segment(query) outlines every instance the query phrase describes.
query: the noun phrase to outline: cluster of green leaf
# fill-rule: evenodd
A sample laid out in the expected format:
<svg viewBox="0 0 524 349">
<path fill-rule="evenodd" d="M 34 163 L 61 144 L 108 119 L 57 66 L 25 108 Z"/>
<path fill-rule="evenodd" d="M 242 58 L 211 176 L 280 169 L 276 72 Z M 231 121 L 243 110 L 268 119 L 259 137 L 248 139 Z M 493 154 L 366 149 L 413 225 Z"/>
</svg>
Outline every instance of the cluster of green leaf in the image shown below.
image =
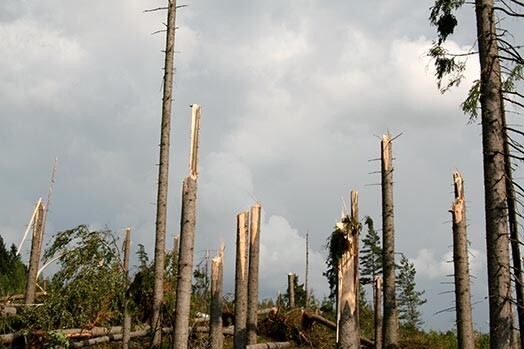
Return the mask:
<svg viewBox="0 0 524 349">
<path fill-rule="evenodd" d="M 0 296 L 6 296 L 24 293 L 25 287 L 27 280 L 27 274 L 28 270 L 25 264 L 22 262 L 17 254 L 16 246 L 13 244 L 9 250 L 6 247 L 2 236 L 0 236 Z"/>
</svg>

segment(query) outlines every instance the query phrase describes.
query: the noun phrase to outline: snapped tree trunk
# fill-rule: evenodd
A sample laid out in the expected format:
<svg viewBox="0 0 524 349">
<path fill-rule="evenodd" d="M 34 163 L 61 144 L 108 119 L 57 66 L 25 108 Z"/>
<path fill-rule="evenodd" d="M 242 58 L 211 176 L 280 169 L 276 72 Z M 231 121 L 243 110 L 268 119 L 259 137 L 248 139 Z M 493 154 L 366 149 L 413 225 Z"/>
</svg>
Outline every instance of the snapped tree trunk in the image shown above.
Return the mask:
<svg viewBox="0 0 524 349">
<path fill-rule="evenodd" d="M 306 253 L 305 258 L 306 262 L 305 269 L 305 308 L 308 309 L 309 305 L 309 291 L 308 287 L 309 287 L 308 283 L 309 265 L 309 233 L 310 232 L 306 233 Z"/>
<path fill-rule="evenodd" d="M 131 318 L 128 312 L 129 302 L 129 275 L 128 277 L 129 269 L 130 245 L 130 228 L 126 228 L 126 233 L 124 245 L 124 263 L 123 267 L 124 277 L 124 322 L 123 327 L 122 348 L 127 349 L 129 346 L 130 335 L 131 325 Z"/>
<path fill-rule="evenodd" d="M 251 207 L 250 226 L 250 236 L 249 259 L 248 290 L 247 319 L 247 343 L 248 345 L 257 343 L 258 301 L 258 290 L 259 268 L 260 233 L 260 227 L 261 205 L 257 204 Z"/>
<path fill-rule="evenodd" d="M 42 234 L 44 215 L 44 206 L 40 200 L 39 202 L 34 220 L 33 227 L 33 231 L 31 247 L 31 251 L 29 265 L 29 269 L 26 288 L 24 304 L 33 304 L 35 299 L 35 295 L 40 256 L 41 252 L 41 244 Z"/>
<path fill-rule="evenodd" d="M 248 237 L 248 230 L 249 212 L 246 211 L 237 215 L 237 235 L 236 258 L 235 287 L 235 312 L 234 345 L 234 349 L 244 349 L 247 344 L 247 287 L 248 265 L 248 246 L 249 242 Z"/>
<path fill-rule="evenodd" d="M 211 266 L 211 291 L 210 314 L 210 328 L 209 333 L 210 349 L 222 349 L 224 340 L 222 316 L 223 298 L 223 257 L 224 249 L 223 244 L 218 254 L 212 259 Z"/>
<path fill-rule="evenodd" d="M 374 311 L 374 349 L 382 349 L 382 309 L 381 305 L 382 301 L 382 278 L 379 276 L 375 276 L 373 287 Z"/>
<path fill-rule="evenodd" d="M 480 83 L 480 94 L 483 152 L 485 203 L 486 236 L 487 250 L 489 304 L 490 318 L 490 348 L 495 349 L 508 348 L 510 344 L 512 319 L 510 310 L 511 300 L 507 206 L 506 170 L 504 143 L 504 118 L 502 94 L 501 75 L 494 10 L 494 0 L 476 0 L 475 5 L 480 66 L 481 70 Z"/>
<path fill-rule="evenodd" d="M 359 281 L 358 276 L 358 240 L 359 236 L 358 209 L 358 193 L 355 191 L 351 191 L 351 216 L 348 222 L 346 217 L 342 217 L 342 222 L 339 224 L 342 228 L 348 241 L 348 249 L 342 256 L 339 263 L 338 272 L 338 310 L 337 314 L 338 334 L 338 347 L 344 349 L 353 349 L 360 348 L 360 342 L 358 314 L 358 309 L 359 289 L 358 285 Z"/>
<path fill-rule="evenodd" d="M 383 135 L 381 145 L 382 210 L 383 242 L 383 301 L 384 305 L 383 328 L 383 341 L 385 349 L 393 349 L 398 348 L 398 335 L 397 331 L 398 325 L 398 318 L 395 285 L 396 287 L 395 264 L 394 211 L 393 198 L 393 177 L 392 154 L 392 141 L 389 135 Z"/>
<path fill-rule="evenodd" d="M 289 305 L 289 309 L 294 309 L 295 307 L 295 294 L 294 290 L 295 288 L 294 273 L 289 273 L 288 276 L 288 287 Z"/>
<path fill-rule="evenodd" d="M 181 349 L 188 348 L 190 306 L 191 300 L 194 248 L 196 220 L 197 182 L 198 174 L 198 148 L 200 121 L 200 106 L 196 104 L 192 104 L 192 111 L 191 145 L 190 156 L 190 175 L 184 179 L 183 186 L 181 216 L 181 225 L 180 250 L 178 268 L 175 315 L 174 335 L 173 342 L 174 348 Z"/>
<path fill-rule="evenodd" d="M 455 200 L 451 208 L 453 222 L 452 226 L 453 232 L 453 256 L 454 270 L 455 290 L 456 312 L 456 319 L 458 347 L 462 349 L 475 349 L 472 317 L 470 287 L 470 281 L 468 255 L 468 247 L 466 217 L 466 209 L 464 196 L 463 179 L 460 173 L 457 171 L 453 174 L 455 193 Z"/>
<path fill-rule="evenodd" d="M 157 201 L 155 243 L 154 268 L 153 305 L 152 325 L 153 337 L 152 346 L 156 348 L 160 347 L 161 343 L 161 306 L 163 298 L 163 285 L 165 254 L 165 239 L 167 215 L 168 184 L 169 172 L 169 156 L 171 115 L 172 93 L 174 62 L 175 28 L 176 8 L 176 0 L 168 0 L 168 11 L 166 41 L 164 71 L 162 114 L 159 167 Z"/>
</svg>

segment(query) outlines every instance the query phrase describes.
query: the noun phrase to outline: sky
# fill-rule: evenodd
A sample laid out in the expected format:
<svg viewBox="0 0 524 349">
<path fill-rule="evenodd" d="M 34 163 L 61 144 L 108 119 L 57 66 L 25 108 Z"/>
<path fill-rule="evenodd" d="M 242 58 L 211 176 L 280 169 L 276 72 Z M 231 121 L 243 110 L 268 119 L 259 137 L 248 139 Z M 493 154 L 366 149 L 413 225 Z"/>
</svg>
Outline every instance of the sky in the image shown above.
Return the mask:
<svg viewBox="0 0 524 349">
<path fill-rule="evenodd" d="M 438 90 L 427 52 L 437 34 L 427 21 L 432 0 L 377 0 L 372 2 L 322 1 L 228 1 L 187 0 L 177 14 L 175 74 L 171 140 L 167 240 L 168 249 L 180 228 L 181 184 L 189 169 L 190 104 L 202 105 L 195 264 L 203 260 L 206 250 L 217 251 L 221 240 L 225 242 L 225 292 L 233 292 L 236 215 L 259 201 L 262 205 L 260 298 L 274 298 L 286 289 L 287 273 L 295 272 L 303 282 L 305 271 L 305 235 L 310 234 L 310 286 L 318 300 L 329 294 L 325 277 L 326 240 L 340 216 L 343 201 L 348 202 L 350 189 L 359 191 L 360 216 L 372 216 L 377 227 L 381 226 L 380 162 L 380 135 L 402 135 L 393 142 L 396 249 L 415 263 L 417 288 L 424 291 L 428 302 L 421 308 L 426 329 L 448 330 L 454 327 L 454 312 L 436 313 L 453 306 L 451 248 L 452 172 L 458 169 L 465 176 L 475 328 L 486 331 L 488 318 L 480 126 L 463 115 L 459 107 L 479 70 L 476 56 L 469 59 L 464 83 L 443 96 Z M 166 12 L 142 12 L 164 5 L 164 1 L 142 0 L 87 1 L 45 0 L 4 0 L 0 2 L 0 148 L 0 233 L 8 245 L 19 242 L 39 197 L 46 197 L 55 156 L 58 161 L 45 239 L 48 243 L 53 233 L 87 223 L 92 229 L 109 228 L 122 237 L 127 226 L 131 227 L 133 248 L 142 243 L 152 258 L 154 242 L 162 89 L 164 33 L 151 34 L 164 28 Z M 474 45 L 473 8 L 465 8 L 459 18 L 459 28 L 448 45 L 454 52 L 465 52 Z M 30 243 L 25 243 L 21 258 L 27 262 Z"/>
</svg>

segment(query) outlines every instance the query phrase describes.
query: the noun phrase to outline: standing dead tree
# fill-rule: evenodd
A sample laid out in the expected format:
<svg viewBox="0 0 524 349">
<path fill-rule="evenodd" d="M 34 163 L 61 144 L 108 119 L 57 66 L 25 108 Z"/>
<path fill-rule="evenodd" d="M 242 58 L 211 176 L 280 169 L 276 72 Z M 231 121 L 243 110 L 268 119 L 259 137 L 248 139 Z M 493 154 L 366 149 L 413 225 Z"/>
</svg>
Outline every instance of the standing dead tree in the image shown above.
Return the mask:
<svg viewBox="0 0 524 349">
<path fill-rule="evenodd" d="M 24 303 L 27 304 L 33 304 L 35 299 L 35 295 L 39 263 L 41 251 L 41 243 L 42 235 L 43 223 L 45 212 L 44 206 L 40 200 L 39 200 L 34 220 L 33 227 L 33 231 L 31 247 L 31 251 L 29 265 L 29 269 L 26 288 Z"/>
<path fill-rule="evenodd" d="M 129 314 L 129 285 L 130 285 L 128 273 L 129 273 L 130 244 L 130 228 L 126 228 L 126 233 L 124 245 L 124 262 L 123 266 L 124 286 L 124 321 L 122 343 L 122 349 L 128 349 L 129 345 L 131 325 L 131 318 Z"/>
<path fill-rule="evenodd" d="M 182 200 L 181 219 L 180 254 L 179 255 L 175 314 L 174 337 L 173 342 L 175 348 L 180 349 L 184 349 L 188 347 L 189 327 L 190 305 L 191 300 L 194 248 L 196 220 L 197 182 L 198 174 L 198 153 L 199 141 L 200 119 L 201 109 L 199 105 L 193 103 L 192 108 L 191 142 L 190 157 L 190 175 L 184 179 L 183 186 Z"/>
<path fill-rule="evenodd" d="M 222 349 L 224 340 L 222 316 L 223 298 L 223 262 L 224 246 L 222 243 L 220 250 L 211 262 L 211 291 L 210 314 L 210 322 L 209 341 L 211 349 Z"/>
<path fill-rule="evenodd" d="M 165 257 L 165 242 L 167 215 L 168 187 L 169 171 L 169 159 L 171 116 L 172 94 L 174 67 L 175 28 L 176 10 L 176 0 L 168 0 L 168 8 L 166 42 L 164 69 L 161 131 L 158 184 L 156 222 L 154 264 L 153 312 L 151 325 L 153 333 L 152 347 L 159 348 L 161 344 L 161 306 L 164 294 L 163 284 Z"/>
<path fill-rule="evenodd" d="M 359 233 L 358 210 L 358 193 L 355 191 L 351 191 L 351 216 L 344 215 L 341 222 L 337 223 L 337 227 L 344 233 L 344 237 L 347 241 L 347 248 L 340 258 L 338 270 L 337 323 L 338 335 L 337 342 L 339 347 L 344 349 L 348 348 L 360 348 L 360 333 L 358 315 L 359 284 L 358 271 L 358 245 Z"/>
<path fill-rule="evenodd" d="M 475 347 L 474 338 L 471 306 L 470 283 L 468 256 L 467 225 L 466 224 L 466 208 L 464 196 L 463 177 L 457 170 L 453 175 L 454 183 L 455 199 L 450 211 L 452 215 L 453 223 L 453 252 L 454 274 L 455 285 L 456 319 L 458 343 L 458 347 L 464 349 L 472 349 Z"/>
<path fill-rule="evenodd" d="M 247 318 L 247 343 L 248 345 L 257 343 L 257 327 L 258 317 L 257 313 L 258 309 L 258 287 L 259 271 L 260 237 L 260 227 L 261 205 L 257 204 L 251 207 L 250 226 L 250 236 L 249 259 L 248 291 Z"/>
<path fill-rule="evenodd" d="M 235 310 L 234 333 L 234 349 L 244 349 L 247 344 L 247 304 L 248 290 L 247 286 L 248 264 L 248 246 L 249 242 L 248 237 L 249 210 L 237 215 L 237 235 L 236 258 L 235 287 Z"/>
<path fill-rule="evenodd" d="M 382 309 L 381 305 L 382 287 L 382 276 L 375 276 L 373 287 L 374 314 L 374 339 L 375 349 L 382 349 Z"/>
<path fill-rule="evenodd" d="M 295 307 L 295 277 L 294 273 L 289 273 L 288 276 L 288 290 L 289 302 L 288 306 L 290 310 L 294 309 Z"/>
<path fill-rule="evenodd" d="M 384 305 L 383 328 L 383 341 L 385 349 L 394 349 L 398 348 L 398 318 L 395 285 L 396 285 L 395 264 L 394 210 L 393 199 L 393 177 L 392 154 L 392 138 L 388 135 L 383 135 L 381 143 L 381 166 L 382 200 L 383 250 L 383 301 Z"/>
</svg>

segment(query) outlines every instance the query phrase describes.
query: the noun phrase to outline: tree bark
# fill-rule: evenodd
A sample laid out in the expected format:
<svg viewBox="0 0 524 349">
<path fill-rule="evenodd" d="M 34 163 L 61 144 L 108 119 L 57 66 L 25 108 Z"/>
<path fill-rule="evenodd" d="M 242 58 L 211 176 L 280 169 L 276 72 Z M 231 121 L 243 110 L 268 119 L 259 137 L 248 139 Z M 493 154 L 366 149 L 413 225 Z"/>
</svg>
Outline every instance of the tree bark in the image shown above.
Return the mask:
<svg viewBox="0 0 524 349">
<path fill-rule="evenodd" d="M 306 235 L 306 253 L 305 260 L 306 258 L 305 273 L 305 308 L 308 309 L 309 305 L 309 287 L 308 283 L 309 265 L 309 232 L 307 232 Z"/>
<path fill-rule="evenodd" d="M 463 179 L 460 173 L 457 171 L 453 174 L 455 193 L 455 200 L 451 208 L 453 222 L 452 226 L 453 234 L 453 256 L 454 270 L 457 332 L 458 347 L 462 349 L 475 349 L 472 317 L 470 287 L 470 281 L 468 255 L 468 247 L 466 217 L 466 209 L 464 196 Z"/>
<path fill-rule="evenodd" d="M 210 345 L 211 349 L 222 349 L 224 340 L 223 331 L 222 315 L 223 299 L 223 253 L 224 249 L 222 245 L 219 253 L 212 259 L 211 276 L 211 291 L 210 314 L 210 330 L 209 328 Z"/>
<path fill-rule="evenodd" d="M 382 309 L 381 305 L 382 301 L 381 297 L 382 293 L 382 278 L 379 276 L 375 276 L 373 287 L 374 305 L 374 339 L 375 349 L 382 349 Z"/>
<path fill-rule="evenodd" d="M 174 347 L 178 349 L 184 349 L 188 347 L 189 325 L 191 294 L 191 287 L 193 267 L 194 245 L 196 217 L 197 181 L 189 176 L 185 178 L 183 185 L 183 192 L 181 222 L 181 226 L 180 251 L 178 269 L 175 318 L 174 335 Z"/>
<path fill-rule="evenodd" d="M 247 342 L 247 285 L 248 263 L 248 246 L 249 242 L 248 237 L 248 230 L 249 212 L 247 211 L 237 215 L 237 235 L 236 258 L 235 289 L 235 312 L 234 345 L 234 349 L 245 349 Z"/>
<path fill-rule="evenodd" d="M 288 287 L 289 305 L 289 309 L 294 309 L 295 307 L 295 291 L 294 293 L 295 285 L 294 275 L 293 273 L 289 273 L 288 276 Z"/>
<path fill-rule="evenodd" d="M 168 11 L 166 41 L 164 72 L 162 113 L 159 167 L 156 220 L 154 270 L 153 311 L 151 327 L 153 331 L 153 339 L 152 346 L 157 349 L 161 344 L 161 308 L 163 297 L 163 285 L 165 254 L 165 240 L 167 216 L 168 185 L 169 171 L 169 159 L 171 116 L 172 94 L 174 63 L 175 29 L 176 7 L 176 0 L 168 0 Z"/>
<path fill-rule="evenodd" d="M 257 204 L 251 207 L 250 228 L 249 266 L 248 284 L 247 325 L 247 343 L 248 345 L 257 343 L 257 327 L 258 317 L 257 313 L 258 309 L 258 291 L 259 269 L 260 232 L 260 227 L 261 205 Z"/>
<path fill-rule="evenodd" d="M 129 302 L 129 275 L 128 277 L 129 269 L 130 245 L 130 228 L 126 228 L 126 233 L 124 247 L 124 263 L 123 267 L 124 275 L 124 323 L 123 327 L 122 348 L 127 349 L 129 346 L 130 335 L 131 325 L 131 319 L 128 312 Z"/>
<path fill-rule="evenodd" d="M 359 324 L 358 319 L 359 280 L 358 277 L 358 239 L 359 235 L 358 210 L 358 193 L 355 191 L 351 191 L 351 217 L 349 222 L 346 222 L 347 217 L 342 217 L 342 228 L 349 243 L 349 248 L 343 255 L 339 263 L 338 286 L 338 312 L 337 316 L 338 322 L 338 347 L 343 349 L 356 348 L 360 348 Z"/>
<path fill-rule="evenodd" d="M 33 304 L 35 299 L 35 295 L 37 279 L 41 250 L 41 244 L 42 234 L 44 215 L 44 206 L 40 200 L 39 202 L 34 221 L 33 227 L 33 231 L 31 247 L 31 251 L 29 265 L 29 269 L 26 288 L 24 304 Z"/>
<path fill-rule="evenodd" d="M 384 306 L 383 329 L 383 347 L 386 349 L 394 349 L 398 348 L 398 318 L 395 285 L 396 287 L 395 264 L 394 211 L 393 196 L 393 177 L 392 154 L 392 141 L 389 135 L 383 135 L 381 145 L 382 200 L 383 250 L 383 302 Z"/>
<path fill-rule="evenodd" d="M 507 193 L 505 173 L 504 128 L 504 120 L 500 64 L 499 63 L 493 0 L 476 0 L 475 4 L 480 67 L 481 68 L 480 87 L 481 116 L 483 149 L 486 233 L 488 272 L 488 284 L 490 315 L 490 345 L 492 349 L 508 348 L 510 344 L 512 319 L 510 313 L 510 301 L 511 297 L 507 208 Z"/>
</svg>

